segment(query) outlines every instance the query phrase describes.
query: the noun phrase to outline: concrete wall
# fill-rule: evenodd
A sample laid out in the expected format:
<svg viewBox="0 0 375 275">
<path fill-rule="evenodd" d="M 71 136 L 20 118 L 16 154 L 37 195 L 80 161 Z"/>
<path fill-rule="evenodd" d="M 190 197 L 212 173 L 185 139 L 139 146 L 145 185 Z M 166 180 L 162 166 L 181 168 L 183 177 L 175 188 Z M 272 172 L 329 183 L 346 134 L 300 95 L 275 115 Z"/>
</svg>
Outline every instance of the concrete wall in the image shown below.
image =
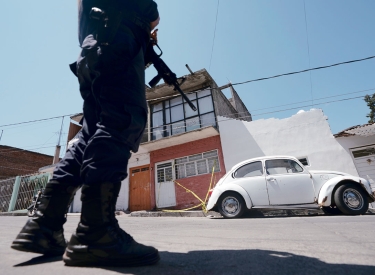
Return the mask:
<svg viewBox="0 0 375 275">
<path fill-rule="evenodd" d="M 150 153 L 151 161 L 151 167 L 153 167 L 151 175 L 151 180 L 154 193 L 155 191 L 155 163 L 161 162 L 209 151 L 217 149 L 220 163 L 220 172 L 215 173 L 216 183 L 226 172 L 221 147 L 220 136 L 215 136 L 213 137 L 207 138 L 175 146 L 154 151 Z M 203 174 L 205 175 L 194 176 L 177 180 L 180 184 L 196 193 L 200 198 L 204 199 L 207 193 L 210 184 L 211 174 Z M 177 204 L 176 209 L 182 209 L 194 206 L 200 203 L 191 193 L 187 193 L 185 190 L 178 186 L 177 185 L 175 190 L 176 194 L 176 200 Z M 154 195 L 152 205 L 156 205 Z"/>
<path fill-rule="evenodd" d="M 364 146 L 371 145 L 375 144 L 375 135 L 367 137 L 356 136 L 342 137 L 340 137 L 336 138 L 337 142 L 351 155 L 350 149 L 356 148 Z"/>
<path fill-rule="evenodd" d="M 332 134 L 326 117 L 321 110 L 315 110 L 305 112 L 301 112 L 289 118 L 283 119 L 262 119 L 250 122 L 236 120 L 223 117 L 219 117 L 219 124 L 220 134 L 226 169 L 228 170 L 234 165 L 241 161 L 255 157 L 271 155 L 290 155 L 298 158 L 303 157 L 308 157 L 311 166 L 307 169 L 314 170 L 333 170 L 345 172 L 357 176 L 358 174 L 350 155 L 337 141 Z"/>
</svg>

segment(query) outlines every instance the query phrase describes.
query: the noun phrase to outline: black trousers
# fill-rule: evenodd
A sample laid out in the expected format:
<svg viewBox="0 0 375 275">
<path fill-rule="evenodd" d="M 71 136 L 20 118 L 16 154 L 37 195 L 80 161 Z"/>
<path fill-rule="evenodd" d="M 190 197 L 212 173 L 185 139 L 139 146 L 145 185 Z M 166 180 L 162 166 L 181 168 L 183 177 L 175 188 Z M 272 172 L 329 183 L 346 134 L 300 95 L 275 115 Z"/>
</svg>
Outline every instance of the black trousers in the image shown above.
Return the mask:
<svg viewBox="0 0 375 275">
<path fill-rule="evenodd" d="M 52 179 L 60 182 L 78 186 L 84 184 L 90 185 L 102 182 L 119 182 L 127 177 L 127 164 L 131 155 L 130 151 L 137 152 L 147 120 L 147 110 L 145 96 L 144 56 L 143 50 L 130 31 L 125 30 L 118 34 L 110 46 L 99 46 L 91 34 L 83 42 L 81 54 L 77 62 L 77 71 L 81 95 L 84 101 L 83 108 L 83 128 L 78 134 L 78 142 L 68 149 L 64 157 L 57 165 Z"/>
</svg>

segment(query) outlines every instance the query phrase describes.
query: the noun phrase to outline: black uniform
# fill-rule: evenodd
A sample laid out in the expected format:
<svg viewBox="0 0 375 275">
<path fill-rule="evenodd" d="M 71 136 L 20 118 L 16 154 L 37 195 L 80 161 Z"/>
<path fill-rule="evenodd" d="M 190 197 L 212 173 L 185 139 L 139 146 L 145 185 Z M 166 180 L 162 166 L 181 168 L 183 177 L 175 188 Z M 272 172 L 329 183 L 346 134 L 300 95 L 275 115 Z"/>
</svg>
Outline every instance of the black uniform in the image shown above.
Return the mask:
<svg viewBox="0 0 375 275">
<path fill-rule="evenodd" d="M 52 255 L 62 255 L 66 265 L 81 266 L 98 266 L 102 265 L 119 266 L 127 266 L 155 264 L 159 259 L 158 251 L 154 248 L 137 243 L 130 235 L 120 228 L 115 217 L 115 208 L 122 181 L 127 175 L 127 164 L 130 157 L 130 151 L 136 152 L 147 121 L 147 107 L 145 97 L 144 55 L 150 38 L 150 23 L 158 18 L 157 4 L 150 0 L 81 0 L 79 10 L 79 39 L 82 50 L 78 59 L 75 72 L 78 77 L 80 90 L 84 102 L 83 109 L 84 119 L 78 142 L 71 147 L 56 168 L 52 179 L 48 182 L 36 211 L 36 217 L 29 220 L 13 242 L 11 247 L 17 250 Z M 76 191 L 82 185 L 82 202 L 81 219 L 76 231 L 67 245 L 63 232 L 63 225 L 66 221 L 66 213 Z M 108 11 L 123 11 L 123 16 L 119 27 L 107 37 L 103 35 L 97 21 L 90 19 L 89 14 L 93 6 Z"/>
<path fill-rule="evenodd" d="M 110 44 L 106 46 L 97 44 L 96 36 L 97 30 L 97 21 L 89 19 L 89 12 L 93 6 L 105 9 L 109 1 L 83 0 L 79 10 L 79 41 L 82 47 L 82 51 L 77 62 L 77 70 L 80 86 L 80 91 L 84 102 L 83 111 L 84 115 L 83 128 L 79 136 L 79 140 L 66 154 L 55 170 L 53 179 L 60 181 L 68 181 L 80 184 L 93 184 L 104 181 L 111 182 L 122 181 L 127 175 L 127 163 L 130 156 L 130 150 L 137 152 L 140 140 L 147 121 L 147 108 L 145 96 L 144 56 L 149 39 L 149 33 L 124 17 L 121 27 Z M 133 11 L 145 21 L 152 22 L 158 18 L 156 3 L 150 0 L 125 0 L 117 2 L 121 8 Z"/>
</svg>

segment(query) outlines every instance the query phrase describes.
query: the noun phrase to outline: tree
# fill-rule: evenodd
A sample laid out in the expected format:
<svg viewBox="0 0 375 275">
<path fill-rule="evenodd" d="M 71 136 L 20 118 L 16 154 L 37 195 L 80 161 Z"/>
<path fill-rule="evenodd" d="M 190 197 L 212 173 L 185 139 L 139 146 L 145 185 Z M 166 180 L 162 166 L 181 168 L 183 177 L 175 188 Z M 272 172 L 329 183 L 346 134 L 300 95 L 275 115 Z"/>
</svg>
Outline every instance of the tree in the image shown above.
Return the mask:
<svg viewBox="0 0 375 275">
<path fill-rule="evenodd" d="M 375 92 L 374 94 L 370 96 L 371 95 L 366 95 L 364 99 L 364 101 L 368 104 L 366 105 L 370 108 L 370 112 L 366 117 L 370 118 L 369 119 L 368 123 L 375 123 Z"/>
</svg>

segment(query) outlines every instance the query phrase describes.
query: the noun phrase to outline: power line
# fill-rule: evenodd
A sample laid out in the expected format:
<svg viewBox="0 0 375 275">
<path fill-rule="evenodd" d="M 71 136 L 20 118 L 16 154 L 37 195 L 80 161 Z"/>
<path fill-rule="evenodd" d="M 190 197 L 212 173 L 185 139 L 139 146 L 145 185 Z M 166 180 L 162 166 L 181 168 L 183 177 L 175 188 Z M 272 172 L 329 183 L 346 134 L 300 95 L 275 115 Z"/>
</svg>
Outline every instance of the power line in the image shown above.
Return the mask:
<svg viewBox="0 0 375 275">
<path fill-rule="evenodd" d="M 331 96 L 320 98 L 314 99 L 317 100 L 318 100 L 330 98 L 342 96 L 352 94 L 370 91 L 375 90 L 375 88 L 370 88 L 372 89 L 363 90 L 354 92 L 339 94 Z M 296 102 L 282 105 L 278 105 L 271 107 L 262 108 L 254 110 L 251 111 L 255 111 L 269 109 L 285 106 L 291 105 L 308 102 L 309 101 L 299 101 L 301 102 Z M 42 121 L 54 119 L 64 117 L 62 116 L 58 116 L 60 117 L 56 117 L 41 119 L 37 121 Z M 30 122 L 22 122 L 18 123 L 14 123 L 17 125 L 29 123 L 32 123 Z M 167 97 L 162 97 L 158 99 L 165 98 L 171 98 L 171 96 L 165 96 Z M 34 149 L 47 148 L 51 148 L 49 147 L 39 147 Z M 72 114 L 70 115 L 63 115 L 66 116 L 72 116 Z M 375 57 L 375 56 L 374 57 L 370 57 L 366 59 L 373 58 Z M 196 94 L 199 91 L 195 91 Z M 28 150 L 33 150 L 33 148 L 32 148 Z M 174 95 L 177 96 L 181 96 L 179 95 Z M 1 127 L 5 125 L 0 126 Z M 213 88 L 216 89 L 218 88 Z M 152 100 L 147 100 L 150 101 Z M 8 149 L 3 149 L 6 150 Z M 19 149 L 22 150 L 24 149 Z M 0 152 L 2 151 L 1 149 Z"/>
<path fill-rule="evenodd" d="M 270 112 L 255 114 L 253 115 L 252 113 L 252 116 L 257 116 L 261 115 L 274 113 L 286 111 L 291 110 L 303 108 L 309 107 L 312 105 L 306 105 L 304 106 L 300 106 L 287 109 L 279 110 Z M 360 98 L 364 98 L 366 96 L 360 96 L 356 97 L 348 98 L 343 99 L 330 101 L 323 102 L 317 103 L 319 104 L 313 104 L 316 105 L 325 104 L 339 102 L 345 101 L 352 100 Z"/>
<path fill-rule="evenodd" d="M 0 149 L 0 154 L 1 153 L 4 152 L 20 150 L 26 150 L 26 149 L 22 149 L 17 147 L 13 147 L 8 145 L 0 145 L 0 148 L 3 147 L 11 147 L 9 148 Z M 54 144 L 55 146 L 55 142 L 49 142 L 47 143 L 48 142 L 41 144 L 27 145 L 23 147 L 25 148 L 34 147 L 38 147 L 39 149 L 39 146 L 43 146 L 47 144 L 49 145 L 50 144 Z M 31 149 L 27 149 L 28 150 L 32 150 L 32 148 Z"/>
<path fill-rule="evenodd" d="M 330 98 L 338 97 L 346 95 L 360 93 L 364 92 L 371 91 L 375 90 L 375 88 L 373 88 L 371 89 L 363 90 L 354 92 L 339 94 L 336 95 L 319 98 L 314 99 L 316 100 L 320 100 Z M 279 107 L 287 106 L 297 104 L 309 102 L 311 100 L 305 100 L 307 101 L 302 101 L 291 103 L 280 105 L 269 107 L 262 108 L 253 110 L 251 110 L 252 112 L 255 111 L 270 109 L 276 108 Z"/>
<path fill-rule="evenodd" d="M 274 78 L 296 74 L 317 70 L 323 69 L 336 66 L 352 63 L 359 62 L 375 58 L 375 56 L 370 56 L 365 58 L 347 61 L 329 65 L 312 68 L 299 71 L 291 72 L 272 76 L 250 80 L 242 82 L 232 83 L 226 84 L 222 86 L 214 88 L 208 88 L 204 90 L 220 90 L 228 88 L 231 86 L 243 85 L 248 83 L 260 81 L 267 80 Z M 165 96 L 146 100 L 149 102 L 156 101 L 164 99 L 168 99 L 180 96 L 179 94 L 173 94 L 175 95 Z"/>
<path fill-rule="evenodd" d="M 246 81 L 242 82 L 234 83 L 227 84 L 223 86 L 215 88 L 210 88 L 205 90 L 212 90 L 228 88 L 228 87 L 233 86 L 241 85 L 253 82 L 271 79 L 289 75 L 297 74 L 310 71 L 315 70 L 323 69 L 336 66 L 363 61 L 373 59 L 375 58 L 375 56 L 370 56 L 365 58 L 347 61 L 333 64 L 329 65 L 312 68 L 293 72 L 276 75 L 268 77 L 260 78 Z M 61 116 L 48 118 L 36 120 L 17 123 L 2 125 L 0 125 L 0 127 L 4 127 L 24 124 L 36 122 L 61 118 L 67 116 L 71 117 L 69 116 L 77 115 L 77 113 L 73 114 L 72 114 Z M 169 98 L 180 96 L 177 93 L 176 95 L 160 97 L 158 98 L 146 100 L 148 101 L 152 101 Z"/>
<path fill-rule="evenodd" d="M 218 17 L 219 5 L 219 1 L 221 0 L 218 0 L 217 3 L 217 9 L 215 23 L 214 33 L 212 45 L 211 54 L 209 66 L 209 70 L 207 71 L 211 71 L 210 70 L 212 59 L 214 47 L 216 34 L 217 21 Z"/>
<path fill-rule="evenodd" d="M 25 151 L 38 150 L 36 149 L 51 148 L 56 146 L 46 146 L 44 147 L 33 148 L 27 149 L 23 149 L 19 148 L 17 149 L 4 152 L 5 154 L 13 152 Z M 33 152 L 36 153 L 38 152 Z M 39 154 L 41 154 L 40 152 Z M 47 156 L 49 156 L 48 154 Z"/>
<path fill-rule="evenodd" d="M 241 82 L 231 84 L 232 86 L 241 85 L 248 83 L 276 78 L 289 75 L 297 74 L 310 71 L 323 69 L 336 66 L 363 61 L 375 58 L 375 56 L 371 56 L 365 58 L 347 61 L 334 64 L 330 65 L 322 66 L 293 72 L 276 75 L 268 77 L 260 78 L 252 80 Z"/>
<path fill-rule="evenodd" d="M 0 125 L 0 127 L 5 127 L 17 125 L 30 123 L 49 120 L 55 119 L 62 118 L 66 116 L 71 116 L 75 114 L 69 114 L 71 115 L 66 115 L 54 117 L 42 119 L 35 120 L 23 122 L 10 124 L 2 125 Z"/>
<path fill-rule="evenodd" d="M 309 44 L 308 33 L 307 22 L 306 9 L 305 0 L 304 0 L 303 5 L 304 3 L 304 10 L 305 20 L 306 36 L 307 43 L 308 55 L 309 64 L 309 68 L 311 67 L 310 54 Z M 311 71 L 309 72 L 310 80 L 310 90 L 312 101 L 312 105 L 314 104 L 314 100 L 312 86 L 312 82 Z"/>
<path fill-rule="evenodd" d="M 221 119 L 220 122 L 226 121 L 233 120 L 237 119 L 250 118 L 254 116 L 258 116 L 262 115 L 275 113 L 287 111 L 304 108 L 309 107 L 311 107 L 311 105 L 302 105 L 304 106 L 299 106 L 286 109 L 278 110 L 267 112 L 256 114 L 250 114 L 250 116 L 242 116 L 239 118 L 234 117 L 222 120 Z M 175 122 L 158 126 L 152 127 L 155 131 L 150 131 L 150 134 L 162 132 L 169 131 L 169 129 L 165 129 L 161 130 L 162 129 L 155 129 L 165 126 L 172 126 L 171 129 L 173 133 L 173 129 L 174 130 L 186 128 L 186 126 L 184 125 L 173 127 L 173 124 L 180 123 L 184 123 L 185 125 L 185 121 L 178 121 L 180 122 Z M 357 97 L 348 98 L 342 99 L 323 102 L 321 102 L 313 105 L 316 105 L 332 103 L 345 101 L 352 100 L 360 98 L 364 98 L 364 96 L 359 96 Z M 213 121 L 217 124 L 219 122 L 218 118 L 213 120 L 208 119 L 206 120 Z M 206 126 L 210 126 L 211 124 L 207 123 L 209 124 L 200 123 L 201 125 Z M 248 112 L 246 112 L 239 112 L 235 114 L 244 114 Z M 223 116 L 225 115 L 220 115 Z"/>
</svg>

